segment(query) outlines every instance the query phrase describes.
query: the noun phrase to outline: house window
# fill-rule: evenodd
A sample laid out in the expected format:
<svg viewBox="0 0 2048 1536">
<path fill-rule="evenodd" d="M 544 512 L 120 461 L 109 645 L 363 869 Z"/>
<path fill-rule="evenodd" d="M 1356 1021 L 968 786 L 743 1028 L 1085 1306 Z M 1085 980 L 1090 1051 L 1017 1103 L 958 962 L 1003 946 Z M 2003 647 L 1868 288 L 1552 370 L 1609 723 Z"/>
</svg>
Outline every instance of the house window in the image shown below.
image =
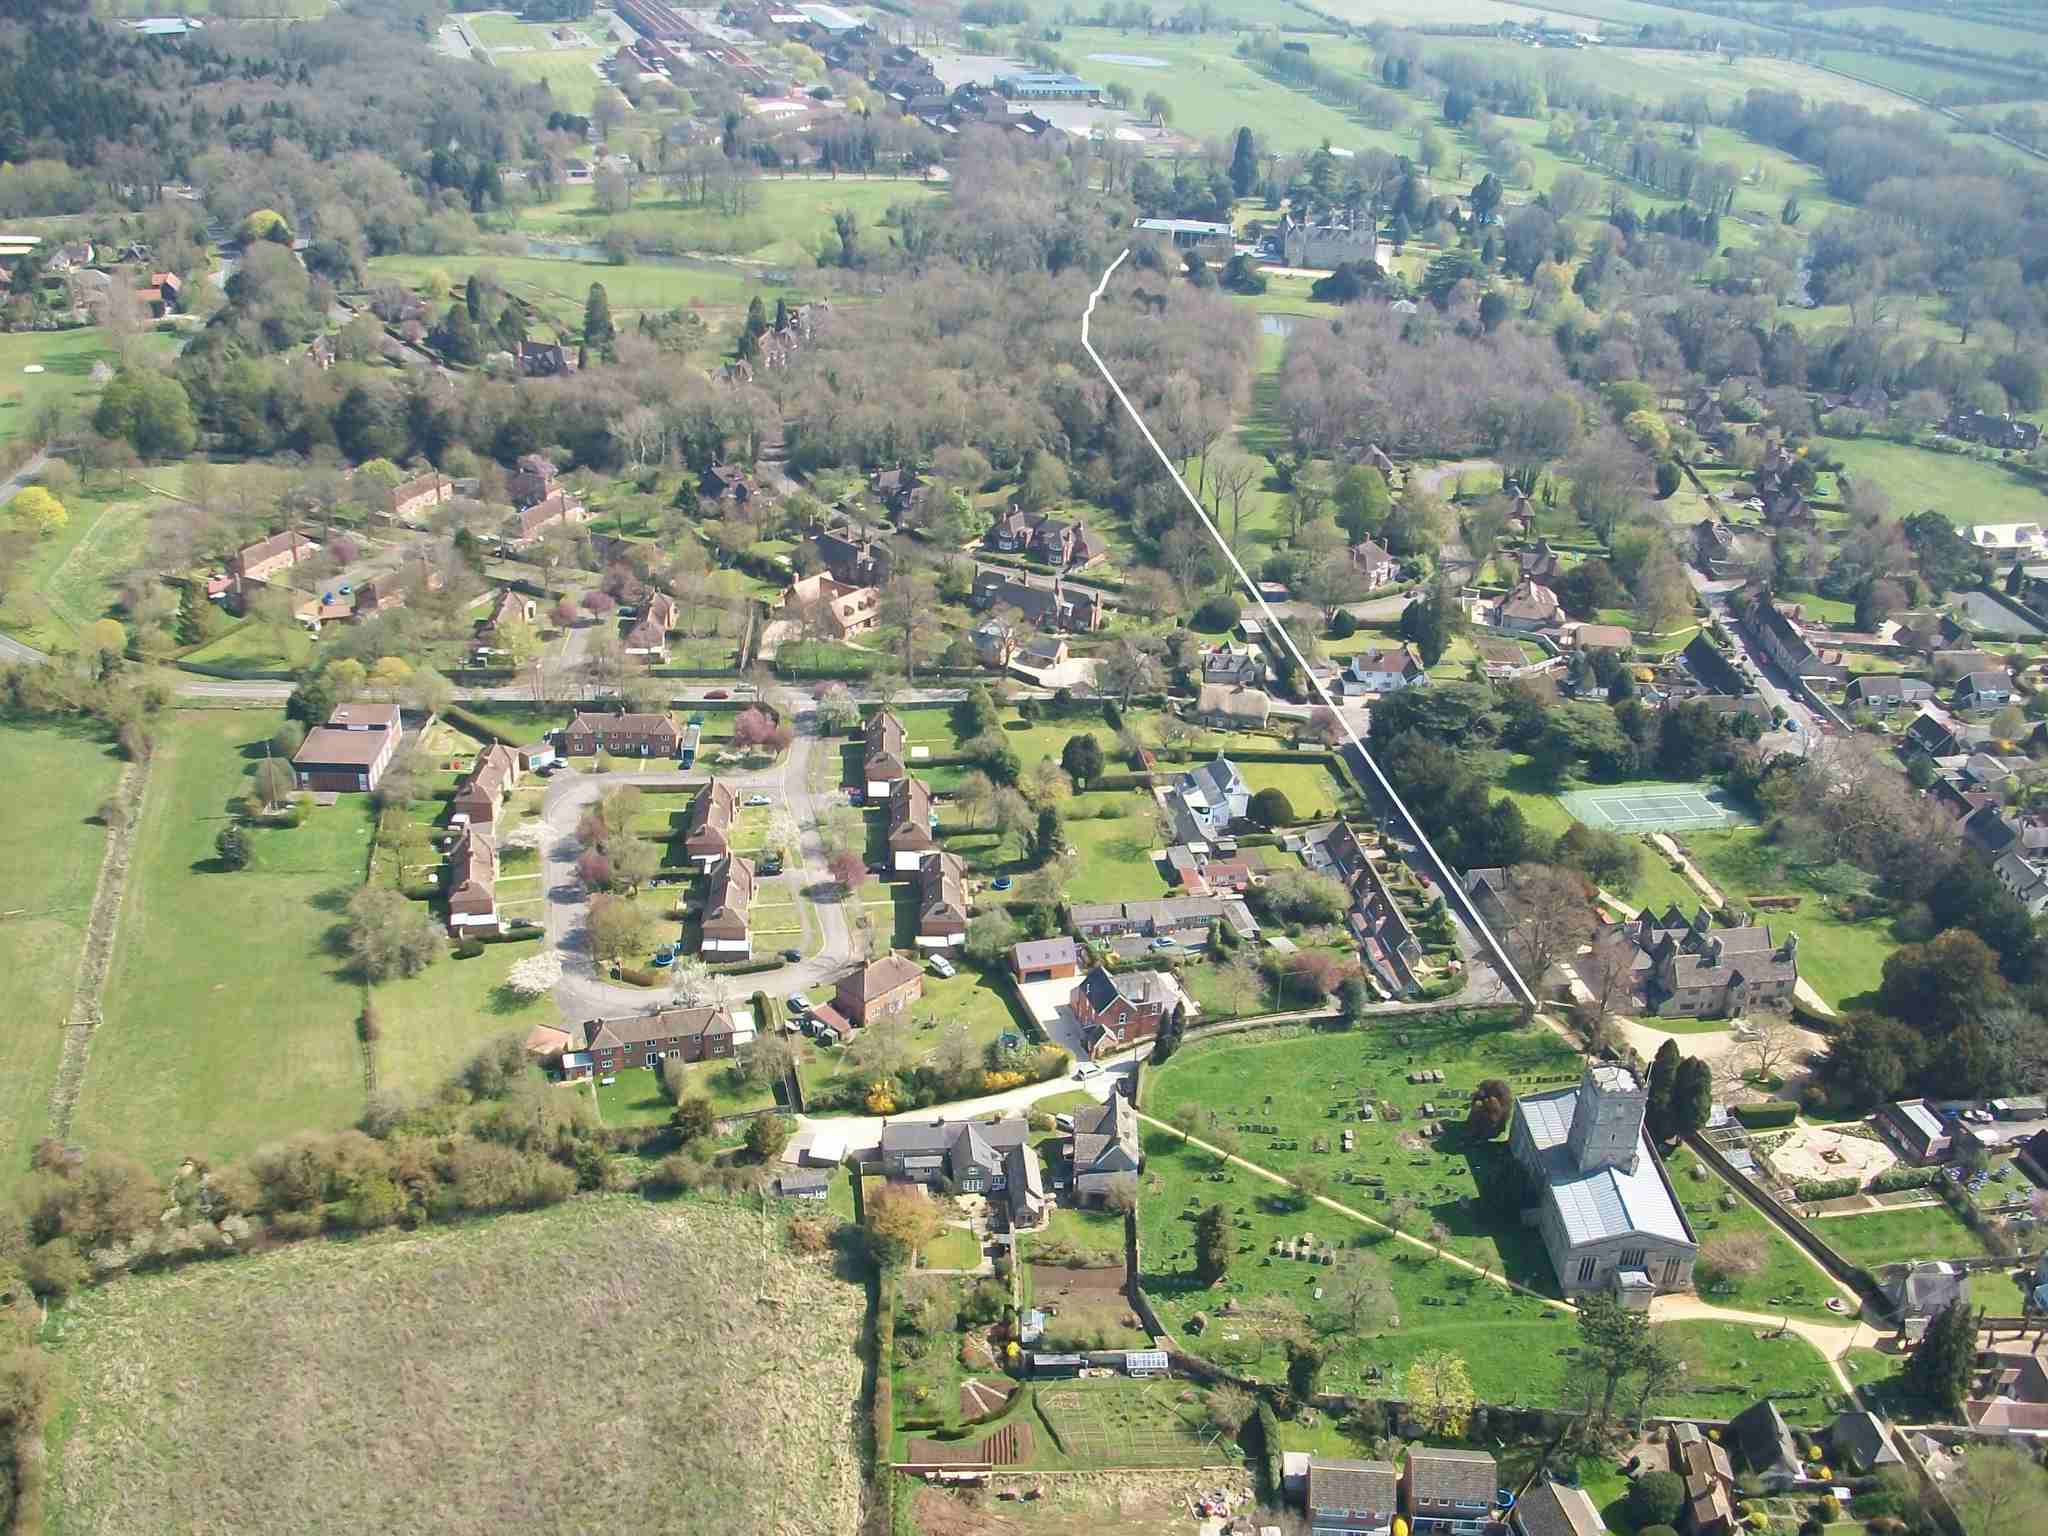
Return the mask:
<svg viewBox="0 0 2048 1536">
<path fill-rule="evenodd" d="M 1582 1284 L 1588 1284 L 1592 1282 L 1595 1274 L 1597 1262 L 1595 1257 L 1589 1255 L 1582 1259 L 1579 1271 L 1578 1282 Z"/>
<path fill-rule="evenodd" d="M 1683 1258 L 1676 1256 L 1666 1258 L 1664 1269 L 1664 1284 L 1668 1286 L 1675 1286 L 1680 1282 L 1683 1269 Z"/>
<path fill-rule="evenodd" d="M 1645 1267 L 1647 1259 L 1647 1249 L 1637 1248 L 1623 1251 L 1620 1256 L 1620 1267 L 1628 1269 L 1641 1269 Z"/>
<path fill-rule="evenodd" d="M 645 1065 L 651 1068 L 656 1065 L 658 1058 L 658 1053 L 650 1051 L 645 1054 Z"/>
</svg>

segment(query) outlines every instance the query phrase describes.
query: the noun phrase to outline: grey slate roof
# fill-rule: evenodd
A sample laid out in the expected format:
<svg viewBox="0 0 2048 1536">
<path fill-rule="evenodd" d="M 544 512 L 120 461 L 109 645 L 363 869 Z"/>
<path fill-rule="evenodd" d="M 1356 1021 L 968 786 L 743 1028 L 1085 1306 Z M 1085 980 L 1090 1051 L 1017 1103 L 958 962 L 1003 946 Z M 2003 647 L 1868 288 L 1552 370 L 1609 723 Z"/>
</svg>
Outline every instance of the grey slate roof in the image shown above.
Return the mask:
<svg viewBox="0 0 2048 1536">
<path fill-rule="evenodd" d="M 1333 1513 L 1353 1512 L 1393 1514 L 1396 1500 L 1396 1470 L 1388 1462 L 1312 1458 L 1309 1463 L 1307 1505 L 1312 1514 L 1318 1511 Z"/>
<path fill-rule="evenodd" d="M 1524 1536 L 1600 1536 L 1606 1529 L 1597 1508 L 1584 1490 L 1544 1480 L 1529 1489 L 1515 1505 L 1515 1523 Z"/>
<path fill-rule="evenodd" d="M 1409 1495 L 1417 1506 L 1428 1504 L 1491 1507 L 1498 1488 L 1498 1470 L 1493 1455 L 1480 1451 L 1415 1446 L 1408 1453 Z"/>
<path fill-rule="evenodd" d="M 1566 1145 L 1580 1089 L 1575 1086 L 1547 1093 L 1523 1096 L 1518 1102 L 1519 1112 L 1526 1118 L 1532 1142 L 1540 1154 L 1549 1197 L 1555 1200 L 1567 1238 L 1574 1246 L 1634 1232 L 1682 1243 L 1694 1242 L 1662 1176 L 1646 1138 L 1640 1137 L 1634 1171 L 1610 1167 L 1583 1174 L 1575 1168 Z"/>
</svg>

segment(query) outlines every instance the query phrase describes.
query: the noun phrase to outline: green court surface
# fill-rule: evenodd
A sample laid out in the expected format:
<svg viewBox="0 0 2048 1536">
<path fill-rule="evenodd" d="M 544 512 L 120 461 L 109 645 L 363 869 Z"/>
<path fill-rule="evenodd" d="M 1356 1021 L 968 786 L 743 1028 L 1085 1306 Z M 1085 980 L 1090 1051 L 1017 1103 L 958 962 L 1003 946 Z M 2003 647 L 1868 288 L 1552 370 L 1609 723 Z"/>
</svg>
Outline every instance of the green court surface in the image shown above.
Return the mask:
<svg viewBox="0 0 2048 1536">
<path fill-rule="evenodd" d="M 1569 791 L 1558 798 L 1576 819 L 1595 828 L 1628 832 L 1695 830 L 1736 825 L 1749 819 L 1719 787 L 1707 783 L 1637 785 Z"/>
</svg>

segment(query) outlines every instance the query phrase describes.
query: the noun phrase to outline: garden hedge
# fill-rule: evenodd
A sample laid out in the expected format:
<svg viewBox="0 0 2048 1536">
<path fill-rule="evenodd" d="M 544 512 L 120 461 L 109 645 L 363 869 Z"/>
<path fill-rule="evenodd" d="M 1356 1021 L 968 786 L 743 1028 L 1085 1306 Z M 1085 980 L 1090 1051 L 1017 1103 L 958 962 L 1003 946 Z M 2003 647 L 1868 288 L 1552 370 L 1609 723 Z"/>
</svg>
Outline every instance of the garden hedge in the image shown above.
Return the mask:
<svg viewBox="0 0 2048 1536">
<path fill-rule="evenodd" d="M 1800 1108 L 1795 1102 L 1782 1100 L 1766 1100 L 1756 1103 L 1735 1106 L 1732 1111 L 1735 1118 L 1746 1127 L 1753 1129 L 1789 1125 L 1797 1116 Z"/>
<path fill-rule="evenodd" d="M 1799 1199 L 1806 1201 L 1818 1201 L 1838 1198 L 1856 1194 L 1861 1188 L 1861 1181 L 1853 1176 L 1827 1180 L 1808 1180 L 1796 1182 L 1794 1189 Z"/>
</svg>

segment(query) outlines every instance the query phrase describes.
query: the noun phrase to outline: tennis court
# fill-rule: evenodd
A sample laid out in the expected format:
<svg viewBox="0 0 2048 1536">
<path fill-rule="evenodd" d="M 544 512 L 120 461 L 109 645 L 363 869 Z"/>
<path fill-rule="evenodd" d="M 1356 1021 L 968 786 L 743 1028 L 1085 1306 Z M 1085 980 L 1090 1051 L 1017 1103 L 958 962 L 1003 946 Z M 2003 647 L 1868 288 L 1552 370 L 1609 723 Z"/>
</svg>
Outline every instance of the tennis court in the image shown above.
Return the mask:
<svg viewBox="0 0 2048 1536">
<path fill-rule="evenodd" d="M 1572 791 L 1558 796 L 1568 812 L 1581 822 L 1599 829 L 1626 832 L 1697 830 L 1735 825 L 1749 819 L 1718 786 L 1704 783 L 1676 783 Z"/>
</svg>

